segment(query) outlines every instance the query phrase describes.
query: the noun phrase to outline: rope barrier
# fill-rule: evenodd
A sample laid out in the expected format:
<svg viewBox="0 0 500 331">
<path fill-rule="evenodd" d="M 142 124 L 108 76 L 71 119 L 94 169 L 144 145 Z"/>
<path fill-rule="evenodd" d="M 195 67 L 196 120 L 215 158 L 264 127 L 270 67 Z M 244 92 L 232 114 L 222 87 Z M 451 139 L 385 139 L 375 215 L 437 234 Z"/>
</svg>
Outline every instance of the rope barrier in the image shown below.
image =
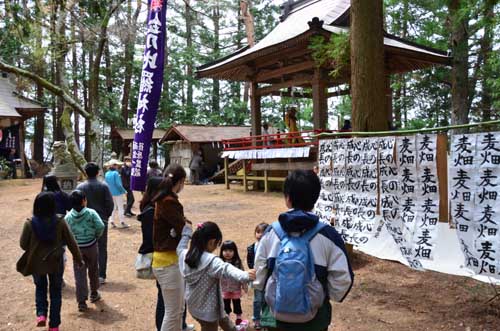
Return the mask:
<svg viewBox="0 0 500 331">
<path fill-rule="evenodd" d="M 345 132 L 323 133 L 311 136 L 318 138 L 330 137 L 347 136 L 386 136 L 408 134 L 423 133 L 430 132 L 443 131 L 447 131 L 455 129 L 460 129 L 500 124 L 500 120 L 495 120 L 486 122 L 476 123 L 464 124 L 431 128 L 414 129 L 408 130 L 386 131 L 364 132 Z"/>
</svg>

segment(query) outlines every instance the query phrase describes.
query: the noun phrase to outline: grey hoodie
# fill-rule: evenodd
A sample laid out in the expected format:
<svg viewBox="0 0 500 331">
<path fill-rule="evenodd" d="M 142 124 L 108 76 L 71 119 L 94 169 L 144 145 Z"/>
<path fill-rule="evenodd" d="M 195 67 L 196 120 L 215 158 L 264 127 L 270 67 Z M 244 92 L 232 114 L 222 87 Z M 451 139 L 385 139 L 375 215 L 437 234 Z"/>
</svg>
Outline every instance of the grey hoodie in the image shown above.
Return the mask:
<svg viewBox="0 0 500 331">
<path fill-rule="evenodd" d="M 186 289 L 185 294 L 188 310 L 194 318 L 204 321 L 211 322 L 217 321 L 225 316 L 224 308 L 220 283 L 222 277 L 230 278 L 239 282 L 247 282 L 250 280 L 247 272 L 241 270 L 228 263 L 223 262 L 219 257 L 205 251 L 201 257 L 200 262 L 197 268 L 191 268 L 184 262 L 187 251 L 188 243 L 191 237 L 192 231 L 191 227 L 186 225 L 183 230 L 181 240 L 177 248 L 177 253 L 179 257 L 179 269 L 186 282 Z"/>
</svg>

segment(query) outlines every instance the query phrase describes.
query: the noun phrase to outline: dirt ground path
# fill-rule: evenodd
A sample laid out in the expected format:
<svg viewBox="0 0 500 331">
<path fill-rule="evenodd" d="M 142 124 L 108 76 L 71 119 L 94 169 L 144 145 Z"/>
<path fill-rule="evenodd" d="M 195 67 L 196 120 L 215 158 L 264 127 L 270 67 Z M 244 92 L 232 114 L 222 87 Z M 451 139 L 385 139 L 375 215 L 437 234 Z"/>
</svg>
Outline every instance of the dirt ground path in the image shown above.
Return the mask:
<svg viewBox="0 0 500 331">
<path fill-rule="evenodd" d="M 340 331 L 409 330 L 500 330 L 500 298 L 489 304 L 485 302 L 495 294 L 490 286 L 471 279 L 430 272 L 415 272 L 400 264 L 376 259 L 357 252 L 354 257 L 355 284 L 347 299 L 342 304 L 334 304 L 334 316 L 330 330 Z M 71 258 L 69 259 L 65 274 L 66 286 L 63 291 L 62 325 L 60 330 L 104 330 L 119 331 L 123 330 L 154 331 L 154 310 L 156 299 L 156 289 L 153 281 L 136 279 L 133 266 L 141 235 L 139 223 L 133 219 L 129 219 L 130 229 L 109 231 L 109 242 L 108 283 L 101 287 L 102 301 L 85 313 L 78 313 L 74 295 L 74 283 Z M 34 287 L 31 278 L 22 276 L 15 271 L 15 263 L 21 254 L 18 241 L 24 220 L 30 216 L 33 199 L 41 187 L 41 180 L 16 180 L 12 181 L 0 181 L 0 294 L 1 330 L 34 330 Z M 236 187 L 229 191 L 220 185 L 186 186 L 180 197 L 185 207 L 185 215 L 195 223 L 209 220 L 217 222 L 223 231 L 224 238 L 237 241 L 241 257 L 245 259 L 247 246 L 253 242 L 253 228 L 261 221 L 272 222 L 285 207 L 281 194 L 245 193 Z M 243 310 L 246 317 L 251 317 L 251 297 L 245 296 L 243 300 Z"/>
</svg>

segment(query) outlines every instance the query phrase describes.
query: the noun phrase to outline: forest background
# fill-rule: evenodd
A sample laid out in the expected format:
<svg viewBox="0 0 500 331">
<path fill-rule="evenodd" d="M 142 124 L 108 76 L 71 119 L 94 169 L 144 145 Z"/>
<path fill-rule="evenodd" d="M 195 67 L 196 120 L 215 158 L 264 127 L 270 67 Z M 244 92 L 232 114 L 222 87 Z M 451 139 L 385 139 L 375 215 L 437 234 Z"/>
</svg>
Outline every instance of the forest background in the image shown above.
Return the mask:
<svg viewBox="0 0 500 331">
<path fill-rule="evenodd" d="M 41 101 L 50 111 L 27 122 L 26 138 L 33 141 L 33 158 L 40 162 L 51 156 L 45 147 L 57 140 L 63 140 L 68 133 L 64 128 L 65 121 L 75 132 L 74 139 L 88 160 L 92 158 L 92 141 L 98 131 L 107 151 L 120 149 L 115 142 L 105 138 L 113 128 L 131 127 L 136 108 L 145 39 L 147 1 L 117 0 L 110 1 L 90 0 L 0 0 L 0 61 L 23 69 L 44 78 L 44 82 L 18 77 L 17 86 L 25 95 Z M 453 50 L 454 67 L 439 67 L 391 76 L 394 115 L 393 128 L 420 128 L 498 119 L 500 114 L 500 32 L 497 0 L 384 0 L 384 28 L 388 32 L 411 41 L 443 50 Z M 249 17 L 240 11 L 247 5 L 253 18 L 255 39 L 260 40 L 279 23 L 281 0 L 169 0 L 167 10 L 167 36 L 163 90 L 157 120 L 157 127 L 166 128 L 174 124 L 249 125 L 248 90 L 243 83 L 210 79 L 196 80 L 196 67 L 232 53 L 248 43 L 245 21 Z M 263 120 L 283 129 L 283 113 L 287 104 L 298 104 L 300 129 L 312 128 L 312 104 L 310 100 L 297 98 L 265 97 L 262 101 Z M 349 95 L 330 100 L 329 111 L 330 124 L 351 112 Z M 67 92 L 80 106 L 78 113 L 65 102 L 63 97 L 46 89 L 46 82 Z"/>
</svg>

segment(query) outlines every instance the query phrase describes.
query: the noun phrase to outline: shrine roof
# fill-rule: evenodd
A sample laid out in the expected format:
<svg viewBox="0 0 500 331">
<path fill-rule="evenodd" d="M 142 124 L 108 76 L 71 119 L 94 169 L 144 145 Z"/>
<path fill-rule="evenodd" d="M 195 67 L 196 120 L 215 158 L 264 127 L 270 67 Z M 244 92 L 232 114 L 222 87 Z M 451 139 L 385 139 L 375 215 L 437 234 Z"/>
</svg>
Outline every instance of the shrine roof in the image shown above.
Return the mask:
<svg viewBox="0 0 500 331">
<path fill-rule="evenodd" d="M 114 129 L 112 133 L 112 136 L 121 138 L 123 140 L 132 140 L 134 139 L 135 131 L 134 129 L 118 128 L 120 129 Z M 164 135 L 166 131 L 161 129 L 154 129 L 153 133 L 152 140 L 160 140 Z"/>
<path fill-rule="evenodd" d="M 295 46 L 307 47 L 309 38 L 315 33 L 309 24 L 316 18 L 323 23 L 319 29 L 321 33 L 332 34 L 347 33 L 349 30 L 348 26 L 350 4 L 350 0 L 304 0 L 297 3 L 292 6 L 280 22 L 273 30 L 254 46 L 250 48 L 243 48 L 225 57 L 198 67 L 197 76 L 201 78 L 207 77 L 234 80 L 248 80 L 248 68 L 240 68 L 247 66 L 250 62 L 258 63 L 258 59 L 264 56 L 278 53 Z M 399 51 L 416 61 L 420 56 L 424 58 L 423 65 L 411 65 L 405 69 L 409 70 L 434 64 L 448 64 L 450 59 L 445 52 L 413 43 L 385 33 L 384 43 L 386 49 L 390 48 L 395 51 Z"/>
<path fill-rule="evenodd" d="M 20 95 L 16 91 L 14 84 L 9 79 L 7 75 L 3 74 L 0 77 L 0 117 L 11 118 L 22 118 L 26 119 L 46 110 L 40 103 Z"/>
<path fill-rule="evenodd" d="M 238 138 L 250 135 L 250 126 L 216 126 L 194 125 L 177 125 L 171 127 L 164 135 L 160 142 L 183 140 L 189 142 L 194 142 L 198 143 L 205 142 L 220 142 L 223 140 Z"/>
</svg>

